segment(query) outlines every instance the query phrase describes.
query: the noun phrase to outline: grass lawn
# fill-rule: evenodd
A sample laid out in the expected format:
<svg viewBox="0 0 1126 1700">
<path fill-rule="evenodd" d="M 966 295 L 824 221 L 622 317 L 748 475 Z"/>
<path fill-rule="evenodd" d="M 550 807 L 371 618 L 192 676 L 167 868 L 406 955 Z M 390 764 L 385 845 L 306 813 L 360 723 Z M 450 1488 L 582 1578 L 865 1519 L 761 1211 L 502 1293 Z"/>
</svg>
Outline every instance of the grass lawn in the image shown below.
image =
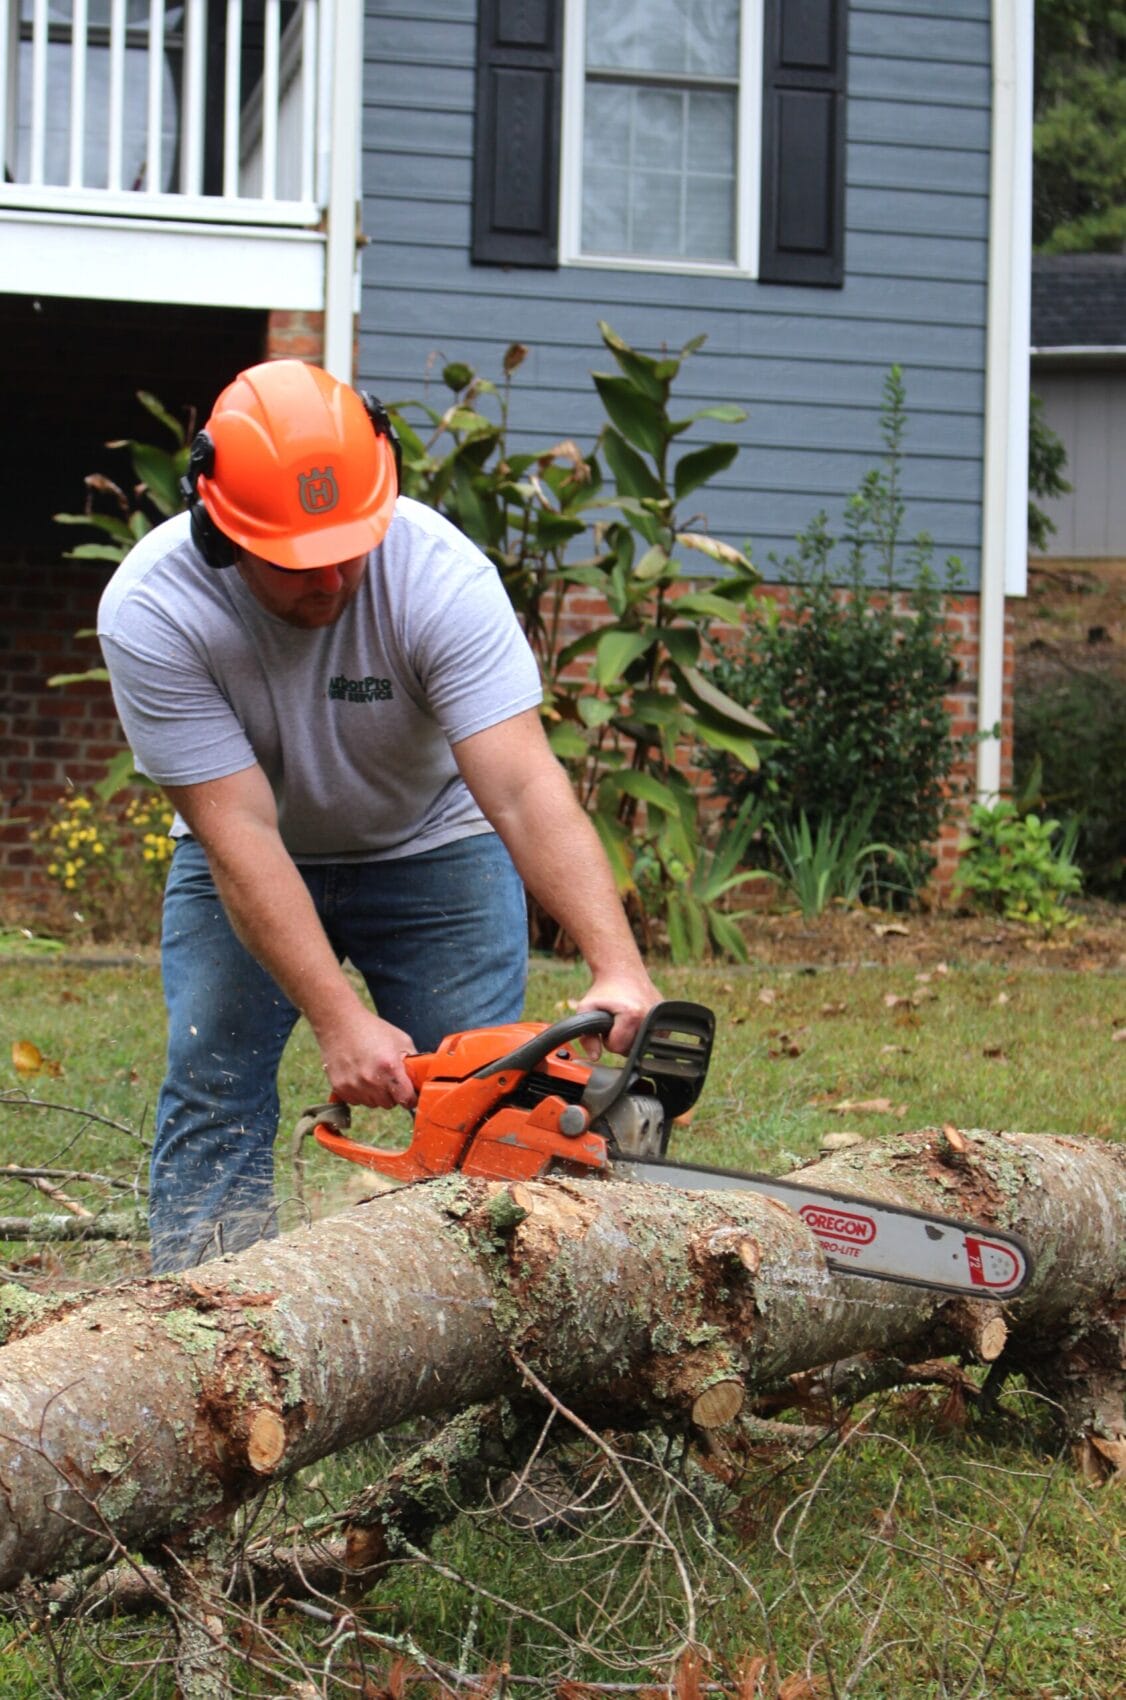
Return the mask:
<svg viewBox="0 0 1126 1700">
<path fill-rule="evenodd" d="M 747 1700 L 853 1694 L 863 1700 L 991 1695 L 1016 1700 L 1122 1700 L 1126 1692 L 1126 1562 L 1122 1486 L 1093 1487 L 1074 1469 L 1038 1399 L 1014 1385 L 988 1420 L 974 1419 L 947 1390 L 894 1392 L 868 1404 L 848 1444 L 802 1449 L 763 1436 L 728 1480 L 644 1439 L 629 1443 L 625 1470 L 651 1521 L 623 1486 L 619 1466 L 588 1450 L 571 1465 L 591 1486 L 591 1519 L 572 1540 L 534 1540 L 492 1514 L 463 1514 L 436 1542 L 432 1564 L 396 1568 L 366 1599 L 357 1622 L 475 1672 L 503 1663 L 537 1683 L 509 1691 L 554 1693 L 563 1678 L 631 1685 L 662 1677 L 691 1612 L 713 1660 L 704 1674 L 732 1689 L 741 1659 Z M 851 1131 L 873 1140 L 940 1122 L 1123 1139 L 1126 1123 L 1126 975 L 1009 956 L 1004 961 L 884 961 L 872 967 L 777 963 L 750 968 L 660 972 L 665 993 L 709 1003 L 720 1018 L 716 1053 L 704 1098 L 673 1150 L 688 1160 L 780 1171 L 816 1153 L 824 1134 Z M 163 1031 L 157 971 L 147 958 L 107 968 L 48 958 L 0 961 L 0 1116 L 4 1164 L 62 1172 L 46 1182 L 93 1211 L 137 1208 L 162 1060 Z M 127 1623 L 0 1640 L 0 1700 L 42 1695 L 173 1694 L 161 1632 Z M 276 1674 L 241 1673 L 240 1693 L 389 1695 L 383 1654 L 369 1649 L 366 1679 L 355 1640 L 328 1653 L 299 1621 L 275 1613 L 268 1638 Z M 0 1243 L 0 1261 L 16 1279 L 55 1289 L 144 1271 L 143 1245 L 52 1246 Z M 396 1435 L 322 1463 L 260 1512 L 259 1522 L 317 1518 L 383 1469 L 404 1441 Z M 371 1190 L 369 1177 L 317 1150 L 309 1157 L 304 1205 L 294 1198 L 287 1136 L 277 1146 L 283 1223 L 338 1208 Z M 282 1065 L 283 1130 L 324 1090 L 310 1035 L 299 1029 Z M 528 1015 L 549 1020 L 583 989 L 583 973 L 544 962 L 533 968 Z M 0 1217 L 58 1214 L 65 1206 L 12 1176 L 0 1179 Z M 779 1682 L 754 1687 L 754 1657 L 774 1657 Z M 383 1141 L 392 1118 L 371 1118 L 366 1136 Z M 795 1679 L 808 1666 L 821 1685 L 802 1689 Z"/>
</svg>

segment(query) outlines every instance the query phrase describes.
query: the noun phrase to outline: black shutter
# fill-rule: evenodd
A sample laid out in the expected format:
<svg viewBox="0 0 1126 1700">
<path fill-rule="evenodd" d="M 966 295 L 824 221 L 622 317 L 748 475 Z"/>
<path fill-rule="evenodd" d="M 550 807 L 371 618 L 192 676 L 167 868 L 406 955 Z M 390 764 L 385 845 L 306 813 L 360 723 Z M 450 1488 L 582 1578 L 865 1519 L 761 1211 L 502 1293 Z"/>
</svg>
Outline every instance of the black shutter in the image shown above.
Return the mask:
<svg viewBox="0 0 1126 1700">
<path fill-rule="evenodd" d="M 844 184 L 847 62 L 847 0 L 765 0 L 763 150 L 760 279 L 765 282 L 841 286 L 844 274 Z"/>
<path fill-rule="evenodd" d="M 472 259 L 478 263 L 552 267 L 558 264 L 557 244 L 562 18 L 564 0 L 479 0 Z"/>
</svg>

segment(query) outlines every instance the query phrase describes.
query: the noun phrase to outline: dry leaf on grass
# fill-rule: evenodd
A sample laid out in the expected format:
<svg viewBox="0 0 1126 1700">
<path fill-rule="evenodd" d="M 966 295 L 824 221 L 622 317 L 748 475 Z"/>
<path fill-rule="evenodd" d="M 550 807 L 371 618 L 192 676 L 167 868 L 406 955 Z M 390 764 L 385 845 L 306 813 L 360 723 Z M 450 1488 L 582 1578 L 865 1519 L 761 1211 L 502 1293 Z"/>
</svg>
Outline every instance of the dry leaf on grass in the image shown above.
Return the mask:
<svg viewBox="0 0 1126 1700">
<path fill-rule="evenodd" d="M 17 1040 L 12 1043 L 11 1052 L 12 1064 L 19 1075 L 26 1076 L 43 1073 L 56 1078 L 61 1072 L 61 1064 L 57 1061 L 45 1057 L 34 1043 L 28 1040 Z"/>
</svg>

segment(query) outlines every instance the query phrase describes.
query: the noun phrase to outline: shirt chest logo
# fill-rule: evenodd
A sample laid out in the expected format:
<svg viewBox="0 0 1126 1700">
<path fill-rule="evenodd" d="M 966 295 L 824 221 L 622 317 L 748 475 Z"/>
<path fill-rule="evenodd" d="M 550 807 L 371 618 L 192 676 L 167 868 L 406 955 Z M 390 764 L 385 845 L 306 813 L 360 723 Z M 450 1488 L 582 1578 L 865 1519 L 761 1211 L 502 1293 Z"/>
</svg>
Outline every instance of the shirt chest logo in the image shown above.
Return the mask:
<svg viewBox="0 0 1126 1700">
<path fill-rule="evenodd" d="M 339 501 L 339 492 L 332 466 L 327 466 L 323 469 L 311 468 L 309 473 L 298 473 L 299 497 L 303 510 L 310 514 L 318 515 L 333 510 Z"/>
<path fill-rule="evenodd" d="M 392 680 L 370 676 L 359 679 L 350 679 L 342 674 L 330 678 L 327 694 L 330 700 L 364 703 L 393 700 Z"/>
</svg>

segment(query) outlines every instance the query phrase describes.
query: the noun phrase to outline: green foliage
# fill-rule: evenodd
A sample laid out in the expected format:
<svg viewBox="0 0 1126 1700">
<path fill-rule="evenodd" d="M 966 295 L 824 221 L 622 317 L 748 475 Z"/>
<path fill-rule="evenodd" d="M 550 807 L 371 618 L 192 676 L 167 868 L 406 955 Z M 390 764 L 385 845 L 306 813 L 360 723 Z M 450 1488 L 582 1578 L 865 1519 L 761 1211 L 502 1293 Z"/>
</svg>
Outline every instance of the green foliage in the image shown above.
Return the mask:
<svg viewBox="0 0 1126 1700">
<path fill-rule="evenodd" d="M 837 823 L 827 814 L 821 817 L 814 831 L 803 809 L 796 821 L 783 819 L 776 824 L 766 821 L 764 830 L 774 846 L 781 866 L 781 881 L 798 903 L 804 918 L 810 921 L 823 913 L 834 902 L 850 908 L 859 902 L 867 886 L 872 897 L 879 895 L 886 860 L 898 861 L 902 859 L 891 845 L 868 838 L 876 805 L 870 803 Z"/>
<path fill-rule="evenodd" d="M 1036 90 L 1034 136 L 1033 242 L 1043 252 L 1119 252 L 1126 237 L 1126 10 L 1109 0 L 1036 0 Z"/>
<path fill-rule="evenodd" d="M 176 421 L 150 392 L 138 391 L 137 399 L 173 440 L 173 449 L 133 439 L 114 439 L 105 445 L 111 450 L 128 452 L 134 481 L 128 492 L 107 476 L 97 472 L 86 477 L 87 505 L 85 512 L 55 514 L 55 523 L 97 530 L 104 540 L 84 542 L 67 552 L 66 558 L 100 560 L 117 564 L 153 525 L 183 509 L 180 481 L 186 471 L 193 427 Z M 97 498 L 108 499 L 114 511 L 100 512 L 93 506 Z"/>
<path fill-rule="evenodd" d="M 944 620 L 944 593 L 957 587 L 957 562 L 949 560 L 944 585 L 931 568 L 931 542 L 925 534 L 903 543 L 904 505 L 899 492 L 899 467 L 905 423 L 905 398 L 901 374 L 894 366 L 885 380 L 882 410 L 885 462 L 867 474 L 847 504 L 842 538 L 833 537 L 823 512 L 798 536 L 796 553 L 777 565 L 788 590 L 786 608 L 764 598 L 752 609 L 742 633 L 708 673 L 735 700 L 752 705 L 778 736 L 764 748 L 758 772 L 739 766 L 722 753 L 708 760 L 719 789 L 737 809 L 748 795 L 762 798 L 777 831 L 798 843 L 803 815 L 813 841 L 827 845 L 854 820 L 859 798 L 867 813 L 866 833 L 888 849 L 867 861 L 867 877 L 891 888 L 918 889 L 934 867 L 933 845 L 956 792 L 951 775 L 972 749 L 973 737 L 954 735 L 944 699 L 959 675 L 953 640 Z"/>
<path fill-rule="evenodd" d="M 125 751 L 91 793 L 71 792 L 60 799 L 43 824 L 32 832 L 47 877 L 65 904 L 71 929 L 75 924 L 93 938 L 149 942 L 158 934 L 160 901 L 173 849 L 168 833 L 174 812 L 160 793 L 122 790 L 122 780 L 132 776 L 132 761 Z"/>
<path fill-rule="evenodd" d="M 1126 700 L 1126 678 L 1069 671 L 1041 689 L 1018 692 L 1014 707 L 1014 769 L 1017 792 L 1039 809 L 1076 817 L 1079 831 L 1074 854 L 1090 893 L 1117 900 L 1126 898 Z"/>
<path fill-rule="evenodd" d="M 1064 906 L 1064 900 L 1080 891 L 1083 877 L 1072 859 L 1078 830 L 1073 821 L 1065 831 L 1057 819 L 1042 820 L 1035 812 L 1022 813 L 1014 802 L 1004 799 L 992 805 L 974 804 L 970 813 L 968 838 L 964 841 L 954 883 L 955 895 L 966 896 L 977 906 L 1003 915 L 1008 920 L 1028 923 L 1048 932 L 1062 925 L 1074 924 L 1074 918 Z"/>
<path fill-rule="evenodd" d="M 683 765 L 701 745 L 746 770 L 757 763 L 762 722 L 706 675 L 699 665 L 710 622 L 738 623 L 758 576 L 744 554 L 704 533 L 682 529 L 676 507 L 735 459 L 737 444 L 717 440 L 676 452 L 679 439 L 702 422 L 737 423 L 743 410 L 722 404 L 679 416 L 672 411 L 673 384 L 701 338 L 662 358 L 640 353 L 603 323 L 599 331 L 617 370 L 592 374 L 607 418 L 589 455 L 567 440 L 530 454 L 508 451 L 510 380 L 528 352 L 521 344 L 508 349 L 499 388 L 459 362 L 443 369 L 450 405 L 400 401 L 394 410 L 404 450 L 404 490 L 445 513 L 478 544 L 499 570 L 541 666 L 549 738 L 595 823 L 622 891 L 644 932 L 653 916 L 664 920 L 672 950 L 684 961 L 709 949 L 739 956 L 742 942 L 720 905 L 735 884 L 730 842 L 709 846 Z M 595 592 L 605 603 L 604 617 L 567 642 L 568 596 L 575 591 Z M 593 554 L 574 561 L 569 553 L 580 537 L 593 541 Z M 429 430 L 424 437 L 404 415 L 421 409 Z"/>
<path fill-rule="evenodd" d="M 1030 397 L 1028 482 L 1029 486 L 1028 519 L 1029 548 L 1036 552 L 1046 553 L 1050 537 L 1056 530 L 1056 526 L 1031 497 L 1051 498 L 1069 492 L 1073 486 L 1063 475 L 1067 459 L 1066 450 L 1062 442 L 1044 420 L 1042 398 L 1034 393 Z"/>
</svg>

